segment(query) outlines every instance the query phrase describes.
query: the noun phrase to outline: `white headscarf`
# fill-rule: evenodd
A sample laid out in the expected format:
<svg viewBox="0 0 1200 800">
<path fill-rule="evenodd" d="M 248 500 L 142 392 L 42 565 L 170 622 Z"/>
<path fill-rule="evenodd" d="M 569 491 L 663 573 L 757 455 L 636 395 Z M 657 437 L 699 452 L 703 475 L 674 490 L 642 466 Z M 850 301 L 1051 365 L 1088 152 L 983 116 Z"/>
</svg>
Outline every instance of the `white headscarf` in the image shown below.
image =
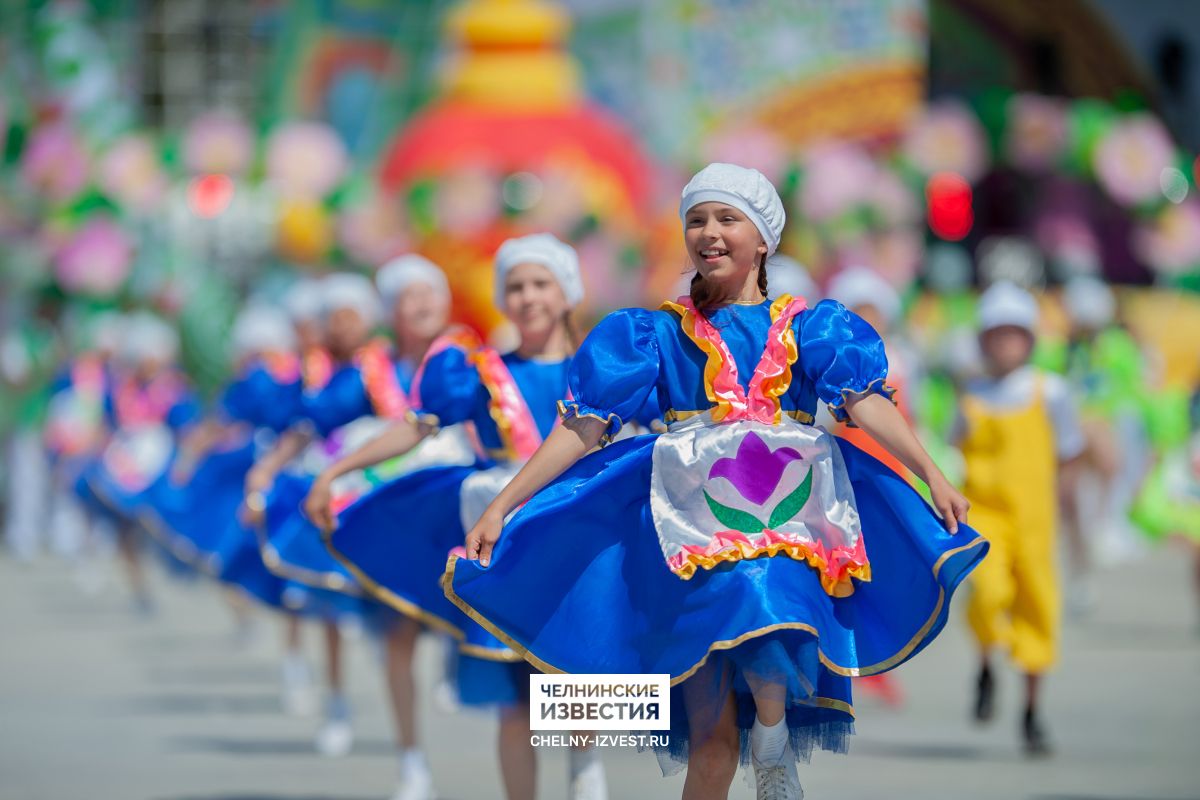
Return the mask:
<svg viewBox="0 0 1200 800">
<path fill-rule="evenodd" d="M 375 277 L 376 286 L 385 303 L 391 307 L 403 292 L 412 285 L 420 283 L 430 286 L 440 297 L 450 300 L 450 288 L 443 270 L 429 260 L 417 254 L 405 254 L 391 260 L 379 269 Z"/>
<path fill-rule="evenodd" d="M 235 357 L 240 358 L 263 352 L 287 352 L 296 350 L 295 333 L 287 315 L 278 309 L 267 306 L 251 306 L 244 309 L 237 317 L 232 330 L 231 341 Z"/>
<path fill-rule="evenodd" d="M 179 338 L 174 327 L 158 316 L 148 311 L 138 311 L 128 316 L 121 329 L 122 339 L 119 357 L 127 364 L 133 366 L 151 359 L 166 363 L 175 361 L 179 353 Z"/>
<path fill-rule="evenodd" d="M 495 302 L 498 308 L 504 308 L 505 284 L 508 275 L 515 266 L 526 263 L 539 264 L 549 269 L 562 288 L 568 304 L 572 309 L 583 300 L 584 290 L 577 253 L 572 247 L 548 233 L 539 233 L 507 240 L 499 247 L 494 260 L 495 284 Z"/>
<path fill-rule="evenodd" d="M 323 314 L 327 316 L 339 309 L 351 309 L 357 312 L 369 326 L 377 325 L 383 316 L 379 297 L 372 282 L 364 276 L 354 273 L 334 273 L 321 280 L 322 306 Z"/>
<path fill-rule="evenodd" d="M 293 323 L 307 322 L 319 320 L 322 313 L 322 284 L 320 280 L 312 278 L 302 278 L 293 284 L 288 290 L 283 299 L 283 306 Z"/>
<path fill-rule="evenodd" d="M 992 285 L 981 295 L 978 308 L 979 328 L 981 332 L 1004 326 L 1014 326 L 1023 328 L 1031 333 L 1036 333 L 1039 314 L 1037 302 L 1029 292 L 1008 281 L 1001 281 Z"/>
<path fill-rule="evenodd" d="M 1116 316 L 1116 299 L 1110 287 L 1099 279 L 1089 276 L 1081 276 L 1068 280 L 1063 293 L 1063 304 L 1068 315 L 1075 324 L 1093 330 L 1099 330 L 1111 324 Z"/>
<path fill-rule="evenodd" d="M 902 302 L 899 295 L 893 286 L 875 271 L 863 266 L 852 266 L 838 273 L 829 286 L 828 296 L 852 310 L 856 307 L 867 305 L 875 307 L 881 314 L 889 326 L 894 325 L 900 315 Z"/>
<path fill-rule="evenodd" d="M 715 201 L 725 203 L 737 209 L 747 216 L 755 226 L 766 244 L 768 257 L 774 256 L 779 246 L 786 219 L 785 209 L 777 191 L 767 178 L 757 170 L 726 163 L 712 163 L 696 174 L 683 189 L 679 211 L 681 220 L 685 219 L 688 211 L 700 203 Z"/>
<path fill-rule="evenodd" d="M 815 304 L 821 297 L 820 291 L 804 266 L 793 258 L 777 253 L 772 259 L 768 275 L 769 283 L 769 298 L 774 299 L 784 294 L 805 298 L 810 306 Z"/>
</svg>

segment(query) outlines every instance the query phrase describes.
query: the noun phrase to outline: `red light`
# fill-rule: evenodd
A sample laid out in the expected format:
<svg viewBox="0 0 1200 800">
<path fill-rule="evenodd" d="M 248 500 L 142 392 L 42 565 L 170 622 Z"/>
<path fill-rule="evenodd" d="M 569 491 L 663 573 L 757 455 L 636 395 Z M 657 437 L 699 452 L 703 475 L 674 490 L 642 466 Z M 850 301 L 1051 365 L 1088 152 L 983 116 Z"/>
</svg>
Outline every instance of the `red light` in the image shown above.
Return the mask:
<svg viewBox="0 0 1200 800">
<path fill-rule="evenodd" d="M 970 232 L 974 221 L 972 203 L 973 195 L 969 183 L 959 175 L 952 173 L 938 173 L 930 177 L 926 186 L 927 214 L 930 227 L 939 238 L 949 241 L 960 241 Z"/>
<path fill-rule="evenodd" d="M 194 178 L 188 186 L 188 203 L 193 212 L 198 216 L 205 218 L 215 218 L 228 209 L 235 191 L 235 183 L 225 174 L 210 174 Z"/>
</svg>

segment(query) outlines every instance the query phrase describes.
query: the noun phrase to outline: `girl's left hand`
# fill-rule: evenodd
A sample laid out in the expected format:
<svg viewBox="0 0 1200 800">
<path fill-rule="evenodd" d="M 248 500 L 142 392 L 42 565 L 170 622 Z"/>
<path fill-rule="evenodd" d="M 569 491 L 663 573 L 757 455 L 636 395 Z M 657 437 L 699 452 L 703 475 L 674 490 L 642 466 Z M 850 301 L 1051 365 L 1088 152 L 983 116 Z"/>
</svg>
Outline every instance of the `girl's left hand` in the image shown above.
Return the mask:
<svg viewBox="0 0 1200 800">
<path fill-rule="evenodd" d="M 481 566 L 488 567 L 492 551 L 501 534 L 503 526 L 503 517 L 492 513 L 489 508 L 467 535 L 465 543 L 466 558 L 471 559 L 479 559 Z"/>
<path fill-rule="evenodd" d="M 956 534 L 958 530 L 958 523 L 967 523 L 967 515 L 971 503 L 941 475 L 940 477 L 929 485 L 933 504 L 943 519 L 943 523 L 950 534 Z"/>
</svg>

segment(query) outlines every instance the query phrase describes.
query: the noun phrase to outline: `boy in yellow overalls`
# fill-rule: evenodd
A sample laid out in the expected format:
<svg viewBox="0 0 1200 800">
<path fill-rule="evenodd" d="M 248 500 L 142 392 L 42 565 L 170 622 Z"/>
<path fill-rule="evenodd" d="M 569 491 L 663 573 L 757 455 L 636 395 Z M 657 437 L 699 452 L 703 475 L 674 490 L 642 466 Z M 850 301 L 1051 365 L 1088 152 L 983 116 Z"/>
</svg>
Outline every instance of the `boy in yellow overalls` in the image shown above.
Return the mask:
<svg viewBox="0 0 1200 800">
<path fill-rule="evenodd" d="M 982 295 L 979 308 L 980 346 L 987 375 L 968 383 L 961 399 L 957 440 L 964 456 L 966 471 L 964 493 L 971 502 L 971 523 L 992 543 L 989 555 L 974 572 L 968 608 L 969 623 L 980 646 L 981 662 L 974 716 L 982 722 L 993 718 L 995 682 L 991 666 L 992 651 L 1005 648 L 1026 676 L 1026 702 L 1022 733 L 1027 754 L 1046 755 L 1051 751 L 1037 712 L 1039 679 L 1056 662 L 1059 634 L 1060 592 L 1057 574 L 1057 484 L 1060 465 L 1079 457 L 1086 444 L 1067 385 L 1060 377 L 1039 371 L 1028 363 L 1035 342 L 1038 310 L 1034 297 L 1011 283 L 997 283 Z"/>
</svg>

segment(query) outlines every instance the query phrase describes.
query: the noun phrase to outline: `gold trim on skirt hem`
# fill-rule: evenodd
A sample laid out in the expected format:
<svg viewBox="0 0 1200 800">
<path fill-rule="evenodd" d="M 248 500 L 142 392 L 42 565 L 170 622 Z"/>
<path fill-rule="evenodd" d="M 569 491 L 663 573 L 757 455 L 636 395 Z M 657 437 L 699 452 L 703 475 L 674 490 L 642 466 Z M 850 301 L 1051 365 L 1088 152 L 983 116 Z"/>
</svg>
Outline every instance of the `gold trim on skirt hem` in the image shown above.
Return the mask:
<svg viewBox="0 0 1200 800">
<path fill-rule="evenodd" d="M 819 660 L 830 672 L 845 677 L 864 677 L 884 672 L 900 663 L 911 654 L 931 630 L 945 604 L 945 589 L 939 586 L 938 599 L 930 616 L 908 643 L 889 658 L 872 665 L 856 667 L 845 667 L 834 662 L 819 648 L 820 634 L 815 627 L 806 623 L 794 622 L 778 623 L 744 633 L 734 639 L 717 641 L 710 644 L 704 656 L 689 669 L 677 676 L 671 676 L 672 687 L 688 679 L 703 667 L 714 652 L 732 649 L 749 640 L 783 630 L 796 630 L 808 633 L 817 640 Z M 517 642 L 480 614 L 454 592 L 452 580 L 455 562 L 461 557 L 455 554 L 450 556 L 441 582 L 447 597 L 467 615 L 544 673 L 562 674 L 566 672 L 546 662 Z M 973 543 L 944 552 L 930 571 L 935 580 L 945 562 L 954 555 L 985 544 L 986 539 L 978 538 Z"/>
<path fill-rule="evenodd" d="M 321 536 L 326 549 L 348 570 L 365 590 L 375 599 L 410 618 L 428 627 L 442 631 L 461 641 L 465 636 L 464 632 L 457 626 L 445 619 L 427 611 L 414 603 L 400 596 L 373 580 L 360 568 L 334 546 L 332 541 L 335 531 L 331 532 L 322 531 Z"/>
</svg>

